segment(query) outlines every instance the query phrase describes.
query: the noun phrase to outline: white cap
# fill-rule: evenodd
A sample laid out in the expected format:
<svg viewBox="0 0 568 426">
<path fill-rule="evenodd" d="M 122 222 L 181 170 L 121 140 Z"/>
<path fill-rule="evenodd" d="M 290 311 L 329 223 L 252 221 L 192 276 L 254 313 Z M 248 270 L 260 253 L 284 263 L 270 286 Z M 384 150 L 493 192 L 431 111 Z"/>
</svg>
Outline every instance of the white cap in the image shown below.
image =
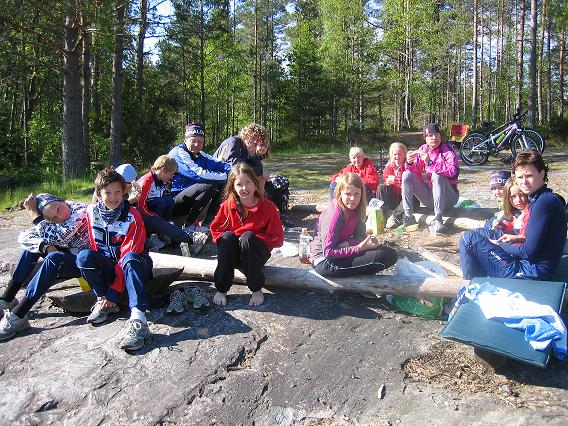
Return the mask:
<svg viewBox="0 0 568 426">
<path fill-rule="evenodd" d="M 135 181 L 136 181 L 137 174 L 135 169 L 131 164 L 125 163 L 127 164 L 122 164 L 118 166 L 115 170 L 123 177 L 126 183 L 131 183 Z"/>
</svg>

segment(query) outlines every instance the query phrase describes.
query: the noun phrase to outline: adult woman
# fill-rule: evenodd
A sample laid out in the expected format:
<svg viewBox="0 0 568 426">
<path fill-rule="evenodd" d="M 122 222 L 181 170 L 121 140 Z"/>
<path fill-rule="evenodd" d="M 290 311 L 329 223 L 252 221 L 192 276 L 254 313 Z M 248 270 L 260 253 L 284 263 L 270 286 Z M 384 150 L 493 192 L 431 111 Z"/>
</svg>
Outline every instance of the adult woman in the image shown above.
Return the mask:
<svg viewBox="0 0 568 426">
<path fill-rule="evenodd" d="M 191 123 L 186 126 L 184 143 L 179 144 L 170 151 L 168 155 L 176 160 L 179 169 L 173 175 L 171 192 L 174 197 L 174 216 L 186 216 L 185 226 L 193 225 L 201 211 L 209 204 L 206 216 L 202 224 L 206 226 L 212 221 L 220 205 L 220 196 L 231 168 L 229 164 L 217 160 L 203 152 L 205 140 L 204 126 L 199 123 Z"/>
<path fill-rule="evenodd" d="M 516 241 L 509 242 L 510 238 L 505 234 L 495 242 L 480 233 L 473 231 L 465 232 L 460 241 L 460 258 L 464 278 L 468 279 L 479 276 L 518 278 L 529 278 L 546 280 L 552 277 L 559 265 L 566 239 L 567 228 L 565 206 L 560 197 L 553 193 L 546 185 L 548 169 L 538 151 L 533 149 L 518 154 L 512 166 L 516 181 L 522 192 L 528 195 L 529 201 L 525 232 L 525 241 L 521 243 Z"/>
<path fill-rule="evenodd" d="M 413 198 L 415 197 L 425 206 L 434 210 L 434 218 L 432 226 L 439 232 L 446 231 L 442 219 L 444 209 L 454 206 L 459 197 L 457 177 L 459 173 L 458 157 L 451 147 L 446 143 L 442 143 L 440 129 L 436 123 L 430 123 L 423 128 L 423 135 L 426 143 L 417 150 L 407 152 L 407 169 L 402 175 L 402 200 L 404 212 L 403 225 L 407 227 L 416 224 L 413 214 Z M 423 179 L 423 172 L 427 173 Z"/>
</svg>

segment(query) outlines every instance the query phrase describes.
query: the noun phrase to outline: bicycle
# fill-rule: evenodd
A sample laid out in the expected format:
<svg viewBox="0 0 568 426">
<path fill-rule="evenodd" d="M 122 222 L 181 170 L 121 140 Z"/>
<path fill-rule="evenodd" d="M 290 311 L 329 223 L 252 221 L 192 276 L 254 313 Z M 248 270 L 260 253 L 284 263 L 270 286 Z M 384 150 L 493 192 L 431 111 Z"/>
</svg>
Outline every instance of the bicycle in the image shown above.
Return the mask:
<svg viewBox="0 0 568 426">
<path fill-rule="evenodd" d="M 512 120 L 494 129 L 490 129 L 496 123 L 492 122 L 482 122 L 481 126 L 490 128 L 489 133 L 485 133 L 478 131 L 469 133 L 463 140 L 460 147 L 460 155 L 464 163 L 471 166 L 478 166 L 486 163 L 490 155 L 497 156 L 509 142 L 513 159 L 518 152 L 533 148 L 537 149 L 542 153 L 545 148 L 545 141 L 543 136 L 537 131 L 531 128 L 523 128 L 521 124 L 521 118 L 525 116 L 526 112 L 522 113 L 516 112 L 513 116 Z"/>
</svg>

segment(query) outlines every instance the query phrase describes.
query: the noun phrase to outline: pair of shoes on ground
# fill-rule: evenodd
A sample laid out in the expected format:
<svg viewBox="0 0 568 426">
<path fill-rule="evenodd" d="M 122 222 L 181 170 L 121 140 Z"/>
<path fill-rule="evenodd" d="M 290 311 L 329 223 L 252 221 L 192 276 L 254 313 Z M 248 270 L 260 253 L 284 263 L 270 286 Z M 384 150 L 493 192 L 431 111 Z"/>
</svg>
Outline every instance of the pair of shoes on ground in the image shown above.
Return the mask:
<svg viewBox="0 0 568 426">
<path fill-rule="evenodd" d="M 205 293 L 200 287 L 194 286 L 195 287 L 190 287 L 179 290 L 175 290 L 170 296 L 170 302 L 167 308 L 168 313 L 174 312 L 177 313 L 182 313 L 187 306 L 191 303 L 194 309 L 204 309 L 209 307 L 210 305 Z"/>
<path fill-rule="evenodd" d="M 412 232 L 418 230 L 418 224 L 416 220 L 413 215 L 408 216 L 404 216 L 402 222 L 402 227 L 405 232 Z M 446 225 L 444 225 L 442 221 L 438 219 L 434 219 L 432 222 L 431 227 L 437 231 L 435 232 L 443 234 L 449 230 Z"/>
<path fill-rule="evenodd" d="M 19 332 L 30 328 L 30 324 L 27 315 L 23 318 L 20 318 L 8 309 L 3 309 L 3 316 L 0 322 L 0 341 L 8 340 L 14 336 Z M 17 305 L 17 299 L 16 302 Z"/>
<path fill-rule="evenodd" d="M 165 247 L 166 243 L 163 241 L 161 239 L 157 234 L 152 234 L 147 240 L 150 252 L 151 251 L 158 252 L 158 251 L 164 247 Z"/>
<path fill-rule="evenodd" d="M 442 221 L 438 219 L 434 219 L 431 224 L 430 227 L 438 233 L 445 234 L 443 233 L 447 233 L 448 229 L 446 225 L 444 225 Z"/>
<path fill-rule="evenodd" d="M 180 249 L 183 256 L 187 257 L 191 257 L 197 255 L 203 248 L 207 243 L 211 242 L 212 238 L 211 233 L 208 228 L 202 227 L 195 228 L 192 224 L 192 226 L 184 228 L 184 231 L 191 237 L 192 241 L 191 243 L 185 242 L 180 243 Z"/>
<path fill-rule="evenodd" d="M 3 316 L 3 312 L 6 310 L 11 310 L 16 307 L 19 302 L 18 299 L 14 298 L 11 302 L 9 302 L 3 299 L 0 299 L 0 320 Z"/>
<path fill-rule="evenodd" d="M 397 210 L 387 219 L 386 225 L 385 225 L 387 229 L 394 229 L 398 227 L 402 224 L 404 216 L 404 212 L 403 211 Z"/>
</svg>

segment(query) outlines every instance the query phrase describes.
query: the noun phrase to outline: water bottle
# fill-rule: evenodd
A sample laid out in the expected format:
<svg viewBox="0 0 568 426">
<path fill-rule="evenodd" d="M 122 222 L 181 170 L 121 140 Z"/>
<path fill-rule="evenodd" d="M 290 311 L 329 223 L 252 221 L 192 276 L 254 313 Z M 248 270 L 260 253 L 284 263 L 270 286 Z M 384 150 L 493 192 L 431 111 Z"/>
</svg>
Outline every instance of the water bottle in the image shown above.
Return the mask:
<svg viewBox="0 0 568 426">
<path fill-rule="evenodd" d="M 306 264 L 310 263 L 309 257 L 310 249 L 310 242 L 311 238 L 308 232 L 308 228 L 302 228 L 302 232 L 299 238 L 299 245 L 298 247 L 300 262 Z"/>
</svg>

